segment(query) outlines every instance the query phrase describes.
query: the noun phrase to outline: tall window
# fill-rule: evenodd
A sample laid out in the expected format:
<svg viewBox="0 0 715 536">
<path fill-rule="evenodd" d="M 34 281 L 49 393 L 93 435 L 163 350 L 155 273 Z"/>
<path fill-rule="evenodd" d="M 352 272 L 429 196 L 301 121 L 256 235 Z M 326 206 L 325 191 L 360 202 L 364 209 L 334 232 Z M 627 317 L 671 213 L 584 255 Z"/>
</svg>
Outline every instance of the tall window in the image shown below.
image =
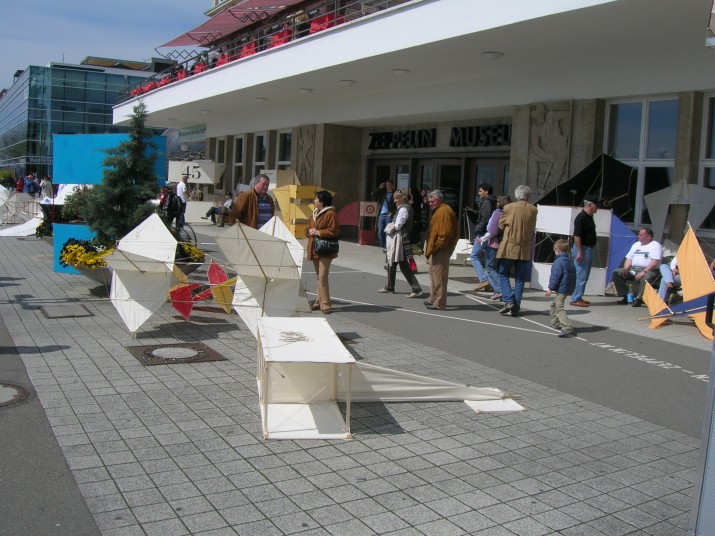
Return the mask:
<svg viewBox="0 0 715 536">
<path fill-rule="evenodd" d="M 247 183 L 248 179 L 245 175 L 244 165 L 245 157 L 244 149 L 245 145 L 243 136 L 234 136 L 234 149 L 233 153 L 234 157 L 234 171 L 233 176 L 236 184 L 243 184 Z"/>
<path fill-rule="evenodd" d="M 703 186 L 711 189 L 715 189 L 715 95 L 710 95 L 705 97 L 704 116 L 704 124 L 703 147 L 701 152 L 702 156 L 700 167 L 700 174 Z M 700 228 L 711 229 L 715 229 L 715 209 L 713 209 Z"/>
<path fill-rule="evenodd" d="M 672 185 L 673 179 L 678 109 L 678 100 L 673 98 L 663 98 L 638 101 L 609 103 L 607 123 L 608 127 L 606 152 L 611 156 L 633 167 L 637 172 L 637 182 L 630 187 L 629 195 L 631 211 L 623 216 L 623 220 L 637 225 L 652 223 L 644 200 L 644 196 Z"/>
<path fill-rule="evenodd" d="M 291 168 L 292 131 L 288 130 L 283 131 L 278 131 L 278 156 L 276 164 L 278 169 L 285 170 Z"/>
<path fill-rule="evenodd" d="M 254 146 L 253 157 L 254 171 L 252 176 L 259 174 L 261 170 L 266 168 L 267 138 L 266 133 L 257 133 L 254 137 Z"/>
</svg>

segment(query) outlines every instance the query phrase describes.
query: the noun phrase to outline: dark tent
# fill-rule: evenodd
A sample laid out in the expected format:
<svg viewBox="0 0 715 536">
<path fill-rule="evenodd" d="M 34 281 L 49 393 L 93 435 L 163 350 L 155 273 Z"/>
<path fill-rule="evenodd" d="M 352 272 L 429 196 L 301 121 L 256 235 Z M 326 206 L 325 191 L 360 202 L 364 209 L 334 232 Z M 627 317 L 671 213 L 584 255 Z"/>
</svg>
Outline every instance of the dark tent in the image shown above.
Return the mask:
<svg viewBox="0 0 715 536">
<path fill-rule="evenodd" d="M 617 217 L 624 221 L 633 221 L 636 198 L 637 170 L 605 154 L 601 154 L 577 174 L 544 195 L 537 203 L 542 205 L 565 206 L 579 206 L 587 195 L 591 194 L 596 195 L 602 204 L 603 208 L 612 210 Z"/>
</svg>

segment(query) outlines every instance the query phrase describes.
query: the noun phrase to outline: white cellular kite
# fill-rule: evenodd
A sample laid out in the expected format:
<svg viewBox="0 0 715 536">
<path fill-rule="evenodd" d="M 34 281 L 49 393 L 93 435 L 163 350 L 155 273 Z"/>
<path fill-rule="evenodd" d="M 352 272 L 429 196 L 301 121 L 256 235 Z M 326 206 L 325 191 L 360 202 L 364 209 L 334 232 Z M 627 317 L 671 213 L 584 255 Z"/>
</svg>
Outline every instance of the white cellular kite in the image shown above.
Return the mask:
<svg viewBox="0 0 715 536">
<path fill-rule="evenodd" d="M 106 257 L 107 264 L 113 269 L 110 298 L 130 332 L 134 333 L 146 320 L 166 302 L 169 289 L 172 284 L 182 279 L 182 275 L 174 265 L 177 242 L 162 220 L 157 214 L 153 214 L 119 241 L 113 253 Z"/>
<path fill-rule="evenodd" d="M 509 395 L 496 388 L 480 388 L 356 362 L 324 318 L 263 318 L 257 320 L 258 377 L 259 399 L 264 439 L 351 439 L 350 424 L 351 402 L 390 402 L 463 401 L 476 411 L 519 411 L 524 409 Z M 345 418 L 337 405 L 338 401 L 345 402 Z"/>
<path fill-rule="evenodd" d="M 302 254 L 297 258 L 295 248 L 291 249 L 285 240 L 238 223 L 229 227 L 213 238 L 238 276 L 232 303 L 233 307 L 253 334 L 257 335 L 257 320 L 262 316 L 283 317 L 291 317 L 308 308 L 307 301 L 301 291 Z"/>
</svg>

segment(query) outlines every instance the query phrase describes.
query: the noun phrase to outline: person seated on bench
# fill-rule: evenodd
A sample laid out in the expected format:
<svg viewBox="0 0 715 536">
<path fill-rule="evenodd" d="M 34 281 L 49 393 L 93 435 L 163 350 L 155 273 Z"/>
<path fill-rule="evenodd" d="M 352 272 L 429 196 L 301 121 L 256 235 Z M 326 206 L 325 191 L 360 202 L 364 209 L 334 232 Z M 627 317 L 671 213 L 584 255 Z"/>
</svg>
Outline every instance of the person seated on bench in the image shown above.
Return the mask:
<svg viewBox="0 0 715 536">
<path fill-rule="evenodd" d="M 219 226 L 222 227 L 224 226 L 227 218 L 233 206 L 233 200 L 232 193 L 225 193 L 225 200 L 222 206 L 214 207 L 210 208 L 205 217 L 200 217 L 203 219 L 207 219 L 210 217 L 212 224 L 216 225 L 216 215 L 220 216 L 219 217 Z"/>
<path fill-rule="evenodd" d="M 627 305 L 628 301 L 625 296 L 629 291 L 629 281 L 633 286 L 631 292 L 638 288 L 631 306 L 638 307 L 644 304 L 642 298 L 645 287 L 642 282 L 652 284 L 659 274 L 658 268 L 662 259 L 662 245 L 653 239 L 653 232 L 650 228 L 642 227 L 638 235 L 638 241 L 633 244 L 626 255 L 623 267 L 614 270 L 611 279 L 615 286 L 618 296 L 624 296 L 618 303 Z"/>
<path fill-rule="evenodd" d="M 669 302 L 673 298 L 681 283 L 681 279 L 678 268 L 677 257 L 673 257 L 672 261 L 668 264 L 661 264 L 660 269 L 661 279 L 658 290 L 658 296 L 665 302 Z"/>
</svg>

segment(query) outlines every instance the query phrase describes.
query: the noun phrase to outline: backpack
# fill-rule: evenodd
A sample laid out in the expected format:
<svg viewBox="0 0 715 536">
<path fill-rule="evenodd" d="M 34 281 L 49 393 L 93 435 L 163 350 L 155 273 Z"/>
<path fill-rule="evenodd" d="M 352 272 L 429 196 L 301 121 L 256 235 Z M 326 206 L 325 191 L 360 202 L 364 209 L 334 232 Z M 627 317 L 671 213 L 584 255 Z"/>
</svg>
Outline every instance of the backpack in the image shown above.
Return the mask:
<svg viewBox="0 0 715 536">
<path fill-rule="evenodd" d="M 177 195 L 173 192 L 169 192 L 166 197 L 164 203 L 162 207 L 167 213 L 167 215 L 175 215 L 179 213 L 181 209 L 181 201 Z"/>
</svg>

